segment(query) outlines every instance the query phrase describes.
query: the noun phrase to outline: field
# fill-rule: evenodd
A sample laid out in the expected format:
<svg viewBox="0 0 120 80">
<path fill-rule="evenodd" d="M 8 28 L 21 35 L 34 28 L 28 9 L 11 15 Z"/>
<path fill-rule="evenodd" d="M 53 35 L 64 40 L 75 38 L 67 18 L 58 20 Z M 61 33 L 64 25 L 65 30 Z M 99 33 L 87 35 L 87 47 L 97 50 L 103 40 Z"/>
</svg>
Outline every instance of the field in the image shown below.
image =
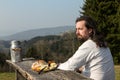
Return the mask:
<svg viewBox="0 0 120 80">
<path fill-rule="evenodd" d="M 11 72 L 3 72 L 5 73 L 0 73 L 0 80 L 15 80 L 15 73 Z"/>
<path fill-rule="evenodd" d="M 6 72 L 4 73 L 0 73 L 0 80 L 15 80 L 15 73 Z M 120 65 L 118 66 L 117 64 L 115 67 L 116 80 L 120 80 Z"/>
<path fill-rule="evenodd" d="M 120 80 L 120 64 L 119 66 L 117 65 L 116 64 L 115 69 L 116 80 Z"/>
</svg>

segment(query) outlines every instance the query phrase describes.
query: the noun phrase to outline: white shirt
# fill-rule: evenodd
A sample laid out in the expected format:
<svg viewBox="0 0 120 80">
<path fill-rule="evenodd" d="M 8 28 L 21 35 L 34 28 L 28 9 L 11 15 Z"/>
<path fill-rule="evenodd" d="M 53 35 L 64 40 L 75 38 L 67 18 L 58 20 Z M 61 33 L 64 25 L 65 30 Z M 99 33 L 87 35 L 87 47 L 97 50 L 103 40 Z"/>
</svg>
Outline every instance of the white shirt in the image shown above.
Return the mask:
<svg viewBox="0 0 120 80">
<path fill-rule="evenodd" d="M 67 62 L 61 63 L 58 67 L 58 69 L 65 70 L 70 70 L 75 71 L 73 70 L 78 69 L 83 66 L 85 67 L 85 68 L 82 74 L 95 80 L 115 80 L 114 65 L 112 56 L 110 51 L 109 48 L 101 48 L 97 46 L 95 42 L 89 39 L 83 43 L 78 49 L 73 56 L 66 61 Z"/>
</svg>

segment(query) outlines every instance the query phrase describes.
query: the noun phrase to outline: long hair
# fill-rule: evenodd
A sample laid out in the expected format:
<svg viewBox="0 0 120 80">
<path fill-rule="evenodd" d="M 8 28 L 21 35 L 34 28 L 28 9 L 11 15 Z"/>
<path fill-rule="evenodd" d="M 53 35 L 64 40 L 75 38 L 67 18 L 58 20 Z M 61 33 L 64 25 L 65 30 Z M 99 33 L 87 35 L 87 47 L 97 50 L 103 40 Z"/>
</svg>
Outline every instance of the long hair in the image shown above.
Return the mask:
<svg viewBox="0 0 120 80">
<path fill-rule="evenodd" d="M 98 45 L 96 46 L 103 47 L 107 47 L 107 45 L 104 39 L 104 37 L 102 33 L 97 30 L 97 22 L 92 18 L 88 16 L 80 16 L 82 17 L 78 17 L 76 20 L 76 23 L 80 21 L 85 21 L 85 25 L 87 29 L 92 29 L 92 33 L 90 34 L 90 38 Z"/>
</svg>

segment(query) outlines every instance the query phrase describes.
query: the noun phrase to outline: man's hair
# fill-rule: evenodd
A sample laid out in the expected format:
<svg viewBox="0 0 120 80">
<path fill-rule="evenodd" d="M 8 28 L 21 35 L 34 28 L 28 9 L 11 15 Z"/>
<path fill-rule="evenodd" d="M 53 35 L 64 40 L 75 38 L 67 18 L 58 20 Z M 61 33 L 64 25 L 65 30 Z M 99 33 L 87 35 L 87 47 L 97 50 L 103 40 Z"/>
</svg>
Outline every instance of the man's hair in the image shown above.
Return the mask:
<svg viewBox="0 0 120 80">
<path fill-rule="evenodd" d="M 85 21 L 85 25 L 87 29 L 92 29 L 92 34 L 91 32 L 90 38 L 100 47 L 107 47 L 107 45 L 104 39 L 104 38 L 103 34 L 98 31 L 97 28 L 97 22 L 92 18 L 88 16 L 80 16 L 82 17 L 78 17 L 76 20 L 76 23 L 80 21 Z"/>
</svg>

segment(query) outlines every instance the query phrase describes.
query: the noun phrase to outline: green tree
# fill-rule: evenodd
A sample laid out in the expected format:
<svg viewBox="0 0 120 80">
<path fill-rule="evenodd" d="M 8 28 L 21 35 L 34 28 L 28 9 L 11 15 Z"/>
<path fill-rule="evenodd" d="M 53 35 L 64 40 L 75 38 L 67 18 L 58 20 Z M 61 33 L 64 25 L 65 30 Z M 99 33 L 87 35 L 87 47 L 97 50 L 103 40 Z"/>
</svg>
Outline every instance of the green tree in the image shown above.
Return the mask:
<svg viewBox="0 0 120 80">
<path fill-rule="evenodd" d="M 98 30 L 104 33 L 105 37 L 106 37 L 106 41 L 107 41 L 109 46 L 111 49 L 112 54 L 114 58 L 115 63 L 120 63 L 120 45 L 118 44 L 120 40 L 120 1 L 118 0 L 85 0 L 84 6 L 82 7 L 82 11 L 80 11 L 80 14 L 85 15 L 87 15 L 93 17 L 98 23 Z"/>
<path fill-rule="evenodd" d="M 4 54 L 6 53 L 0 53 L 0 65 L 2 68 L 5 64 L 5 60 L 9 58 Z"/>
<path fill-rule="evenodd" d="M 34 46 L 30 46 L 27 51 L 25 56 L 28 57 L 38 58 L 35 56 L 37 56 L 37 52 Z"/>
</svg>

